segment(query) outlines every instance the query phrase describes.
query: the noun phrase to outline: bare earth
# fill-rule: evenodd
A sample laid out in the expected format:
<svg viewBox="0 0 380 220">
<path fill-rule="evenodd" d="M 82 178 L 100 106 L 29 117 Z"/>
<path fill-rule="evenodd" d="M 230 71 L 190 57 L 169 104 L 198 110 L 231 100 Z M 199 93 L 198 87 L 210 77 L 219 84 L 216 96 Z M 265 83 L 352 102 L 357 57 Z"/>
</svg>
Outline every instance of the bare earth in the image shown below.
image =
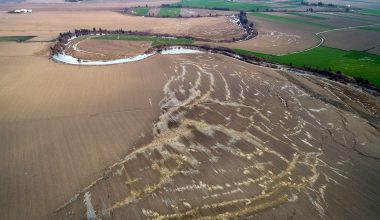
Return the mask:
<svg viewBox="0 0 380 220">
<path fill-rule="evenodd" d="M 32 40 L 48 40 L 55 39 L 59 33 L 80 28 L 85 28 L 92 29 L 93 27 L 113 30 L 117 29 L 145 31 L 153 33 L 171 34 L 178 35 L 183 35 L 201 38 L 208 38 L 216 40 L 230 39 L 240 37 L 245 33 L 244 29 L 231 22 L 224 17 L 179 18 L 173 18 L 169 19 L 165 18 L 155 18 L 136 16 L 131 16 L 111 11 L 101 11 L 93 10 L 85 12 L 81 11 L 48 11 L 39 11 L 37 10 L 30 14 L 9 14 L 5 11 L 0 11 L 0 20 L 3 21 L 1 25 L 0 32 L 0 36 L 25 35 L 39 36 Z M 146 25 L 141 25 L 143 23 Z"/>
<path fill-rule="evenodd" d="M 261 67 L 216 54 L 156 55 L 133 63 L 105 66 L 75 66 L 54 62 L 48 58 L 50 42 L 0 42 L 0 219 L 253 219 L 378 219 L 380 195 L 380 102 L 378 98 L 351 87 L 317 77 Z M 210 36 L 216 33 L 215 38 L 231 37 L 240 32 L 237 26 L 226 22 L 225 18 L 164 19 L 127 16 L 115 12 L 99 10 L 73 11 L 46 10 L 18 16 L 0 12 L 0 35 L 37 35 L 39 40 L 50 39 L 69 29 L 94 27 L 136 29 L 164 33 Z M 257 41 L 262 45 L 253 40 L 235 43 L 240 48 L 272 53 L 308 47 L 314 43 L 314 39 L 308 40 L 314 29 L 293 33 L 295 27 L 273 24 L 257 18 L 257 25 L 262 28 Z M 115 42 L 88 40 L 77 44 L 78 50 L 94 53 L 107 53 L 106 56 L 122 56 L 139 50 L 142 42 Z M 276 51 L 269 48 L 271 44 L 279 44 Z M 106 52 L 114 49 L 115 55 Z"/>
<path fill-rule="evenodd" d="M 249 216 L 256 215 L 264 218 L 293 216 L 299 218 L 328 218 L 332 215 L 338 218 L 358 218 L 363 215 L 373 217 L 379 214 L 376 205 L 380 195 L 377 185 L 380 177 L 371 173 L 379 171 L 379 131 L 366 120 L 378 125 L 379 100 L 361 92 L 316 78 L 285 73 L 255 66 L 218 55 L 159 55 L 134 63 L 101 67 L 78 67 L 51 62 L 43 53 L 46 43 L 24 43 L 23 48 L 31 48 L 9 56 L 2 55 L 1 64 L 3 68 L 0 80 L 0 105 L 5 107 L 0 110 L 0 137 L 2 144 L 0 179 L 1 219 L 64 219 L 66 215 L 76 219 L 85 217 L 88 206 L 83 203 L 84 193 L 91 196 L 91 203 L 97 216 L 105 219 L 146 218 L 162 219 L 174 217 L 203 218 Z M 14 45 L 18 43 L 1 43 L 0 52 Z M 73 202 L 55 212 L 73 197 Z"/>
<path fill-rule="evenodd" d="M 253 17 L 249 17 L 249 20 L 253 22 L 255 26 L 258 31 L 258 36 L 249 40 L 237 42 L 229 43 L 218 43 L 213 45 L 219 45 L 227 47 L 236 48 L 271 54 L 280 54 L 303 50 L 311 47 L 315 45 L 319 42 L 318 38 L 314 36 L 314 33 L 318 32 L 322 29 L 316 27 L 304 25 L 304 27 L 300 28 L 300 24 L 286 24 L 270 21 L 264 19 Z"/>
<path fill-rule="evenodd" d="M 368 52 L 371 52 L 375 54 L 380 55 L 380 54 L 377 50 L 370 51 L 380 45 L 380 32 L 356 29 L 348 29 L 350 30 L 345 30 L 327 33 L 323 35 L 326 41 L 325 44 L 327 46 L 338 48 L 346 50 L 356 50 L 361 51 L 366 50 L 371 50 Z"/>
<path fill-rule="evenodd" d="M 151 42 L 141 41 L 131 41 L 105 40 L 86 38 L 80 38 L 72 41 L 68 47 L 67 53 L 77 58 L 87 60 L 107 60 L 116 59 L 135 56 L 140 55 L 147 51 L 151 46 Z"/>
</svg>

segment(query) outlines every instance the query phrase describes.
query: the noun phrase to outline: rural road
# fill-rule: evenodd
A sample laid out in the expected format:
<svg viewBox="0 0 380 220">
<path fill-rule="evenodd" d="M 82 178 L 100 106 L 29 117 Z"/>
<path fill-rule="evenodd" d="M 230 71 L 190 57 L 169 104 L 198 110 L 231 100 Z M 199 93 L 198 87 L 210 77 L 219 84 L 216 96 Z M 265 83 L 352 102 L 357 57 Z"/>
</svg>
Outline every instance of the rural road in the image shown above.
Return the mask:
<svg viewBox="0 0 380 220">
<path fill-rule="evenodd" d="M 309 48 L 302 50 L 289 53 L 286 53 L 277 55 L 277 56 L 281 56 L 295 54 L 308 51 L 316 48 L 322 45 L 325 41 L 324 37 L 321 35 L 329 32 L 345 30 L 349 29 L 353 29 L 365 27 L 368 27 L 380 25 L 380 23 L 375 23 L 377 24 L 366 25 L 354 26 L 339 28 L 331 29 L 315 33 L 314 35 L 318 37 L 320 40 L 318 44 L 310 48 Z"/>
</svg>

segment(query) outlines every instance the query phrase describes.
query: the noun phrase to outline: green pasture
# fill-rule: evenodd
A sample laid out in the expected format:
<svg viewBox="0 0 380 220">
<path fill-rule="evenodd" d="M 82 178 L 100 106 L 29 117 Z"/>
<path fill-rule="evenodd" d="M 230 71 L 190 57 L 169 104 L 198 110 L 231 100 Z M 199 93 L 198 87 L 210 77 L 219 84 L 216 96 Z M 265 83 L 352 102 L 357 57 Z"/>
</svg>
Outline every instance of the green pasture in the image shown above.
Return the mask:
<svg viewBox="0 0 380 220">
<path fill-rule="evenodd" d="M 140 8 L 136 8 L 132 10 L 138 15 L 147 15 L 150 9 L 151 8 L 146 7 L 142 7 Z"/>
<path fill-rule="evenodd" d="M 326 20 L 329 18 L 313 15 L 316 13 L 305 13 L 291 12 L 287 12 L 287 14 L 293 15 L 301 17 L 308 18 L 316 20 Z"/>
<path fill-rule="evenodd" d="M 380 16 L 380 9 L 364 9 L 359 11 L 360 14 L 371 15 L 376 16 Z"/>
<path fill-rule="evenodd" d="M 260 4 L 241 2 L 236 2 L 221 0 L 182 0 L 179 2 L 172 5 L 177 6 L 197 8 L 220 9 L 239 10 L 247 10 L 245 11 L 261 9 L 264 10 L 268 8 L 269 8 L 267 4 Z"/>
<path fill-rule="evenodd" d="M 329 47 L 322 46 L 303 52 L 280 56 L 273 55 L 254 52 L 239 49 L 235 49 L 236 53 L 255 56 L 264 58 L 271 62 L 299 67 L 308 67 L 321 70 L 331 70 L 335 72 L 340 71 L 344 74 L 354 77 L 360 77 L 367 80 L 372 84 L 380 88 L 380 56 L 360 51 L 347 51 Z"/>
<path fill-rule="evenodd" d="M 249 13 L 248 15 L 262 18 L 268 20 L 275 21 L 283 23 L 292 24 L 301 24 L 308 25 L 325 28 L 334 28 L 334 27 L 327 25 L 325 25 L 308 21 L 303 20 L 305 19 L 299 18 L 301 19 L 288 17 L 274 15 L 266 13 L 258 12 L 251 12 L 253 13 Z"/>
<path fill-rule="evenodd" d="M 3 41 L 15 41 L 19 42 L 22 41 L 26 41 L 35 37 L 36 36 L 0 36 L 0 42 Z"/>
<path fill-rule="evenodd" d="M 181 9 L 179 8 L 170 8 L 162 7 L 164 8 L 160 8 L 160 10 L 158 14 L 158 16 L 167 17 L 178 17 L 180 15 Z"/>
<path fill-rule="evenodd" d="M 113 40 L 118 40 L 137 41 L 151 41 L 153 46 L 167 44 L 190 44 L 194 42 L 190 39 L 184 38 L 168 38 L 153 36 L 132 35 L 131 35 L 101 35 L 103 36 L 98 36 L 93 39 Z"/>
</svg>

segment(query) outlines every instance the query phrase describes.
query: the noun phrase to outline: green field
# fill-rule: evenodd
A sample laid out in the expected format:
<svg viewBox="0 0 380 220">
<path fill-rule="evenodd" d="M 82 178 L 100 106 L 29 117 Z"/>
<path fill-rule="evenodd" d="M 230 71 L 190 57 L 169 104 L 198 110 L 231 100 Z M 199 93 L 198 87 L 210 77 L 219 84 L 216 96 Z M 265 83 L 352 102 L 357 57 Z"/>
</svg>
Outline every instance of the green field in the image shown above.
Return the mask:
<svg viewBox="0 0 380 220">
<path fill-rule="evenodd" d="M 280 23 L 301 24 L 310 25 L 325 28 L 335 28 L 332 26 L 326 25 L 310 22 L 303 19 L 292 18 L 288 17 L 278 16 L 266 13 L 258 12 L 251 12 L 253 13 L 249 13 L 248 15 L 262 18 L 273 21 L 282 22 Z"/>
<path fill-rule="evenodd" d="M 137 8 L 133 9 L 133 13 L 134 12 L 138 15 L 147 15 L 150 9 L 146 7 L 141 7 L 143 8 Z"/>
<path fill-rule="evenodd" d="M 158 16 L 167 17 L 178 17 L 180 14 L 181 9 L 179 8 L 167 8 L 163 7 L 165 8 L 160 8 L 160 10 L 158 14 Z"/>
<path fill-rule="evenodd" d="M 287 14 L 293 15 L 301 17 L 308 18 L 316 20 L 326 20 L 329 18 L 314 15 L 310 15 L 311 13 L 306 14 L 304 13 L 291 12 L 287 12 Z"/>
<path fill-rule="evenodd" d="M 380 16 L 380 9 L 362 9 L 364 10 L 360 10 L 359 14 L 360 12 L 360 14 L 371 15 L 376 16 Z"/>
<path fill-rule="evenodd" d="M 380 26 L 369 26 L 367 27 L 361 27 L 357 29 L 359 29 L 373 31 L 380 32 Z"/>
<path fill-rule="evenodd" d="M 268 8 L 270 8 L 265 4 L 257 4 L 251 3 L 237 2 L 233 2 L 222 0 L 182 0 L 178 3 L 176 3 L 172 5 L 178 6 L 180 5 L 184 7 L 203 8 L 208 8 L 210 9 L 215 8 L 219 9 L 240 10 L 247 10 L 247 11 L 251 10 L 255 10 L 259 9 L 264 10 Z"/>
<path fill-rule="evenodd" d="M 194 42 L 190 39 L 182 38 L 166 38 L 154 36 L 150 36 L 132 35 L 101 35 L 103 36 L 98 36 L 93 39 L 113 40 L 118 40 L 137 41 L 148 41 L 152 42 L 153 47 L 154 46 L 166 44 L 191 44 Z"/>
<path fill-rule="evenodd" d="M 0 36 L 0 41 L 26 41 L 35 37 L 36 36 Z"/>
<path fill-rule="evenodd" d="M 266 58 L 270 62 L 299 67 L 309 67 L 322 70 L 340 71 L 348 76 L 357 77 L 361 77 L 367 80 L 372 84 L 380 88 L 380 56 L 360 51 L 348 51 L 322 46 L 319 47 L 308 51 L 293 54 L 278 56 L 254 52 L 238 49 L 234 49 L 237 53 Z"/>
</svg>

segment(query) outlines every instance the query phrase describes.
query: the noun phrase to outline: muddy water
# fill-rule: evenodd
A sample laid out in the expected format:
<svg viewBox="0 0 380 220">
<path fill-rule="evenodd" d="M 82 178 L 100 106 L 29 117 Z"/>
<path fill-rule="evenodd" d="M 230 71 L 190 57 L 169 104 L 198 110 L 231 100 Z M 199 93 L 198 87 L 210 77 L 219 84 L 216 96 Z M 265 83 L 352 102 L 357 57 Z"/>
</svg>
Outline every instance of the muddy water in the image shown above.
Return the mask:
<svg viewBox="0 0 380 220">
<path fill-rule="evenodd" d="M 106 219 L 219 219 L 244 218 L 256 215 L 266 218 L 297 218 L 328 219 L 333 216 L 337 218 L 357 218 L 358 210 L 372 217 L 380 213 L 377 207 L 366 195 L 370 193 L 376 202 L 380 200 L 380 191 L 376 189 L 376 183 L 380 178 L 379 174 L 363 183 L 363 176 L 367 167 L 379 170 L 380 166 L 376 160 L 359 155 L 354 150 L 358 145 L 376 150 L 380 142 L 378 130 L 370 126 L 366 120 L 351 112 L 345 111 L 312 96 L 308 91 L 289 81 L 286 74 L 248 64 L 218 55 L 200 54 L 173 57 L 176 62 L 172 69 L 174 73 L 162 88 L 164 95 L 160 103 L 160 114 L 152 125 L 151 138 L 108 169 L 103 176 L 91 183 L 64 206 L 59 208 L 54 214 L 54 218 L 63 219 L 97 218 Z M 301 76 L 292 76 L 303 80 L 311 88 L 319 90 L 324 89 Z M 347 210 L 345 203 L 348 199 L 363 202 Z M 362 184 L 366 185 L 365 189 L 357 187 Z M 361 192 L 356 194 L 351 191 Z"/>
</svg>

